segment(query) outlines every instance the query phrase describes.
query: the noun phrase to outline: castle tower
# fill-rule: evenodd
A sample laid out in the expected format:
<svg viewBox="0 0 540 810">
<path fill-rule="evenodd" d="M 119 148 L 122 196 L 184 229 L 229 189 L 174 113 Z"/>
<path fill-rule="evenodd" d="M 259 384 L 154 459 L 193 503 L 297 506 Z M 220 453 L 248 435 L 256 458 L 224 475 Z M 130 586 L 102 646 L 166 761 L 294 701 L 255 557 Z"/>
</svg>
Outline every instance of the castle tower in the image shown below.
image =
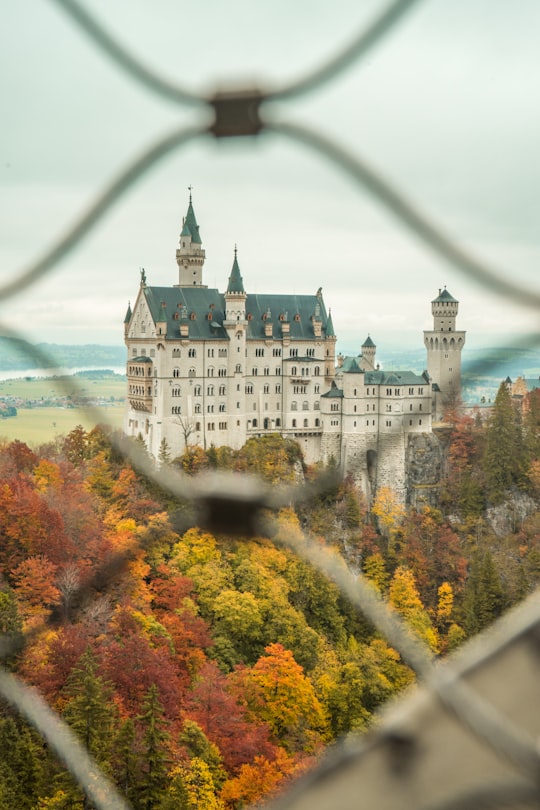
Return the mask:
<svg viewBox="0 0 540 810">
<path fill-rule="evenodd" d="M 368 336 L 362 345 L 362 361 L 361 368 L 366 371 L 371 371 L 375 369 L 375 364 L 376 346 L 370 336 Z"/>
<path fill-rule="evenodd" d="M 432 302 L 433 330 L 424 331 L 424 341 L 427 351 L 427 370 L 435 391 L 433 416 L 434 420 L 441 420 L 445 407 L 451 404 L 459 396 L 461 389 L 461 352 L 465 343 L 465 331 L 456 331 L 456 319 L 458 314 L 459 302 L 444 288 Z"/>
<path fill-rule="evenodd" d="M 207 286 L 202 284 L 202 270 L 205 258 L 205 252 L 202 246 L 201 238 L 192 203 L 191 186 L 187 213 L 183 220 L 183 227 L 180 235 L 179 246 L 176 251 L 176 259 L 179 269 L 179 282 L 178 286 L 183 287 L 190 286 Z"/>
</svg>

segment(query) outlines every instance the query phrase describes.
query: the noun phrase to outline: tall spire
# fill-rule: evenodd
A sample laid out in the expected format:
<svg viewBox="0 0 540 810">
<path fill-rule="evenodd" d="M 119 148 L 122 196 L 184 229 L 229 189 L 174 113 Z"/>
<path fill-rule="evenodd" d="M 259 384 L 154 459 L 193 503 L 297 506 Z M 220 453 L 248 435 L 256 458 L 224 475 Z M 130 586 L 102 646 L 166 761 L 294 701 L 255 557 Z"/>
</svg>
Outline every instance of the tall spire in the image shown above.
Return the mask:
<svg viewBox="0 0 540 810">
<path fill-rule="evenodd" d="M 205 252 L 202 248 L 202 243 L 192 201 L 192 186 L 189 186 L 189 200 L 187 212 L 183 220 L 179 246 L 176 252 L 176 259 L 179 269 L 179 286 L 203 286 L 202 281 L 202 270 L 205 258 Z"/>
<path fill-rule="evenodd" d="M 334 329 L 331 315 L 331 311 L 329 309 L 328 316 L 326 326 L 326 337 L 335 337 L 335 333 Z"/>
<path fill-rule="evenodd" d="M 237 247 L 235 244 L 234 253 L 234 260 L 228 282 L 227 293 L 245 293 L 243 281 L 237 259 Z"/>
<path fill-rule="evenodd" d="M 186 215 L 183 220 L 183 226 L 181 236 L 191 236 L 192 243 L 203 244 L 199 232 L 199 227 L 196 219 L 192 202 L 192 188 L 191 184 L 188 188 L 189 192 L 189 202 Z"/>
</svg>

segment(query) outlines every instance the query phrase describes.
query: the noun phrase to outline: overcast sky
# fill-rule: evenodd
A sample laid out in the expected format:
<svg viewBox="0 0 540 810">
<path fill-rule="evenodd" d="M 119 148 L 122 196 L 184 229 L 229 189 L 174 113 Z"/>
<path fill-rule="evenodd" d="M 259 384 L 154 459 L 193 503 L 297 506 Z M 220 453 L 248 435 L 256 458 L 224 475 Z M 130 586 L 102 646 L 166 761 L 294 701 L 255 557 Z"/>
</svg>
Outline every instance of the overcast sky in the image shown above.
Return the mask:
<svg viewBox="0 0 540 810">
<path fill-rule="evenodd" d="M 424 246 L 375 200 L 320 157 L 281 138 L 269 137 L 225 143 L 204 139 L 170 156 L 139 181 L 76 250 L 42 281 L 0 305 L 0 322 L 16 328 L 34 342 L 121 344 L 123 314 L 138 292 L 140 266 L 145 268 L 149 284 L 165 285 L 177 282 L 175 253 L 190 186 L 206 254 L 205 284 L 225 289 L 235 244 L 247 292 L 313 293 L 322 285 L 342 350 L 358 351 L 368 332 L 379 346 L 422 346 L 422 330 L 431 326 L 430 303 L 444 284 L 461 303 L 459 326 L 468 330 L 468 345 L 500 344 L 537 327 L 538 313 L 507 301 L 470 281 Z M 275 107 L 275 117 L 312 126 L 368 161 L 463 245 L 496 265 L 526 288 L 537 290 L 540 261 L 540 4 L 535 0 L 425 0 L 369 56 L 311 95 Z M 154 97 L 118 70 L 50 0 L 5 0 L 1 11 L 0 251 L 2 282 L 12 277 L 55 241 L 123 165 L 164 132 L 200 121 L 197 111 Z M 183 2 L 176 0 L 86 0 L 97 16 L 122 42 L 163 75 L 197 91 L 231 83 L 279 85 L 305 73 L 338 50 L 384 4 L 357 0 L 242 0 Z"/>
</svg>

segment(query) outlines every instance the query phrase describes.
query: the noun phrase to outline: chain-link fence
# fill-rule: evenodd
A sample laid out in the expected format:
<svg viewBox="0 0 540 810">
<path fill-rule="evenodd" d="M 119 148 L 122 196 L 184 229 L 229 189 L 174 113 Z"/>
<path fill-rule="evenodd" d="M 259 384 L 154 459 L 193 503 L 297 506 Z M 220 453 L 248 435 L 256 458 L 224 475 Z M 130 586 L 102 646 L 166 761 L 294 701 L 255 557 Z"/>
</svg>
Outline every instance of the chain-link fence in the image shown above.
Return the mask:
<svg viewBox="0 0 540 810">
<path fill-rule="evenodd" d="M 282 808 L 364 807 L 471 808 L 498 806 L 535 806 L 540 802 L 537 704 L 539 599 L 533 597 L 488 638 L 464 651 L 453 663 L 436 666 L 429 651 L 409 634 L 405 626 L 361 576 L 350 572 L 344 563 L 305 536 L 301 544 L 280 533 L 279 540 L 326 574 L 386 638 L 418 675 L 422 688 L 394 709 L 367 741 L 345 743 L 334 749 L 318 768 L 277 803 Z M 255 138 L 261 133 L 294 141 L 344 173 L 359 189 L 374 196 L 406 227 L 455 268 L 519 305 L 540 306 L 540 294 L 513 283 L 509 276 L 498 272 L 457 244 L 362 159 L 313 129 L 272 117 L 272 103 L 279 101 L 284 105 L 338 77 L 351 63 L 364 59 L 409 12 L 418 0 L 395 0 L 341 52 L 307 76 L 275 90 L 247 86 L 206 97 L 160 77 L 121 45 L 76 0 L 53 0 L 115 66 L 152 93 L 184 107 L 194 108 L 194 124 L 166 133 L 124 169 L 50 251 L 0 286 L 0 301 L 5 302 L 56 269 L 60 260 L 76 247 L 144 173 L 151 171 L 165 157 L 197 139 Z M 192 504 L 194 510 L 185 527 L 196 525 L 229 534 L 274 537 L 277 529 L 268 514 L 282 505 L 305 501 L 329 485 L 324 479 L 301 488 L 271 489 L 247 477 L 242 490 L 225 474 L 196 479 L 157 471 L 131 443 L 115 440 L 117 449 L 164 490 Z M 128 807 L 70 730 L 34 691 L 6 670 L 0 672 L 0 692 L 45 738 L 97 808 L 104 810 Z M 113 576 L 130 556 L 124 553 L 106 562 L 80 590 L 79 599 Z M 25 639 L 2 637 L 1 652 L 5 658 L 30 640 L 30 633 Z M 24 340 L 25 349 L 41 368 L 54 365 L 52 359 Z M 537 344 L 539 335 L 528 335 L 526 346 Z M 53 625 L 59 618 L 53 613 L 47 621 Z M 21 337 L 4 329 L 4 335 Z"/>
</svg>

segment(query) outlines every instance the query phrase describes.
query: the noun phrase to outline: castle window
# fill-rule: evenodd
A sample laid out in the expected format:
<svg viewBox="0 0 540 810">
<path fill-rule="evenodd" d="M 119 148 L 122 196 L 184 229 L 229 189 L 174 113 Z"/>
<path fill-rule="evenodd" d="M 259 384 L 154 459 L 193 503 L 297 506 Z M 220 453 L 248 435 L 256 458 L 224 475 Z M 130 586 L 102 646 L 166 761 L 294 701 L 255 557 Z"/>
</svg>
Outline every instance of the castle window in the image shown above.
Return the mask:
<svg viewBox="0 0 540 810">
<path fill-rule="evenodd" d="M 308 348 L 306 353 L 308 357 L 314 357 L 315 350 L 312 348 Z"/>
<path fill-rule="evenodd" d="M 309 410 L 309 403 L 308 401 L 304 401 L 302 407 L 303 410 Z"/>
<path fill-rule="evenodd" d="M 194 412 L 197 414 L 200 414 L 201 412 L 201 405 L 198 403 L 197 403 L 194 408 Z"/>
<path fill-rule="evenodd" d="M 422 425 L 422 419 L 419 419 L 419 425 Z"/>
<path fill-rule="evenodd" d="M 278 418 L 276 420 L 276 427 L 280 427 L 281 425 L 281 420 L 282 419 Z"/>
<path fill-rule="evenodd" d="M 319 410 L 320 408 L 320 404 L 317 400 L 314 404 L 314 408 L 315 410 Z"/>
<path fill-rule="evenodd" d="M 275 393 L 281 393 L 281 386 L 280 384 L 276 384 L 275 389 Z"/>
<path fill-rule="evenodd" d="M 256 428 L 258 423 L 257 424 L 257 419 L 253 419 L 252 425 L 255 429 Z"/>
<path fill-rule="evenodd" d="M 208 423 L 207 427 L 209 431 L 213 431 L 215 428 L 215 423 L 211 422 L 209 423 Z"/>
<path fill-rule="evenodd" d="M 268 376 L 270 372 L 270 371 L 269 367 L 265 367 L 264 370 L 264 375 Z"/>
<path fill-rule="evenodd" d="M 270 393 L 269 392 L 269 385 L 265 385 L 263 389 L 263 393 L 266 394 Z"/>
<path fill-rule="evenodd" d="M 395 389 L 394 392 L 396 396 L 400 396 L 400 389 L 398 388 L 399 389 Z"/>
<path fill-rule="evenodd" d="M 194 377 L 196 376 L 196 372 L 195 368 L 191 367 L 189 370 L 188 375 L 190 377 Z"/>
<path fill-rule="evenodd" d="M 294 401 L 292 402 L 291 403 L 291 410 L 296 411 L 297 409 L 297 403 L 298 402 Z"/>
<path fill-rule="evenodd" d="M 420 403 L 419 406 L 419 410 L 422 411 L 422 403 Z"/>
<path fill-rule="evenodd" d="M 391 396 L 392 394 L 392 390 L 391 388 L 387 388 L 386 390 L 386 394 L 387 396 Z"/>
<path fill-rule="evenodd" d="M 386 410 L 387 412 L 391 412 L 392 410 L 392 406 L 391 404 L 387 404 L 386 406 Z"/>
<path fill-rule="evenodd" d="M 219 357 L 227 357 L 227 349 L 225 348 L 220 348 L 218 353 L 219 355 Z"/>
<path fill-rule="evenodd" d="M 332 403 L 331 406 L 331 411 L 338 411 L 339 409 L 339 404 L 337 403 Z"/>
<path fill-rule="evenodd" d="M 369 420 L 366 420 L 366 426 L 369 426 Z"/>
<path fill-rule="evenodd" d="M 357 390 L 355 387 L 353 390 L 353 394 L 356 398 L 357 394 Z"/>
<path fill-rule="evenodd" d="M 386 420 L 386 425 L 387 427 L 391 427 L 392 422 L 390 421 L 392 420 Z"/>
<path fill-rule="evenodd" d="M 315 427 L 319 427 L 320 425 L 320 420 L 321 419 L 317 418 L 315 420 Z"/>
<path fill-rule="evenodd" d="M 245 393 L 248 394 L 253 394 L 253 385 L 251 384 L 247 384 L 245 388 Z"/>
<path fill-rule="evenodd" d="M 410 405 L 410 411 L 414 410 L 413 409 L 413 405 L 411 403 Z"/>
<path fill-rule="evenodd" d="M 356 414 L 357 408 L 357 407 L 358 406 L 354 405 L 353 409 Z"/>
<path fill-rule="evenodd" d="M 214 357 L 214 349 L 212 348 L 208 348 L 207 352 L 207 356 L 210 357 Z"/>
<path fill-rule="evenodd" d="M 256 348 L 255 352 L 255 356 L 260 357 L 264 356 L 264 348 Z"/>
<path fill-rule="evenodd" d="M 320 387 L 318 384 L 314 386 L 314 393 L 319 393 L 320 391 Z"/>
<path fill-rule="evenodd" d="M 180 369 L 178 368 L 174 368 L 173 371 L 173 377 L 176 378 L 180 377 Z"/>
<path fill-rule="evenodd" d="M 304 428 L 307 428 L 308 426 L 308 419 L 304 419 L 303 426 L 304 424 Z"/>
<path fill-rule="evenodd" d="M 221 396 L 225 395 L 226 391 L 226 386 L 224 385 L 220 385 L 219 388 L 219 395 Z"/>
<path fill-rule="evenodd" d="M 227 428 L 227 422 L 220 422 L 219 425 L 219 429 L 222 430 L 226 430 Z"/>
<path fill-rule="evenodd" d="M 296 428 L 297 424 L 296 423 L 296 419 L 293 419 L 292 422 L 292 427 L 295 428 Z"/>
<path fill-rule="evenodd" d="M 223 368 L 223 367 L 218 370 L 218 376 L 221 377 L 225 377 L 227 372 L 226 368 Z"/>
<path fill-rule="evenodd" d="M 409 388 L 408 392 L 410 396 L 414 394 L 414 388 L 410 387 Z"/>
<path fill-rule="evenodd" d="M 190 348 L 188 351 L 188 357 L 196 357 L 196 349 L 194 348 Z"/>
<path fill-rule="evenodd" d="M 291 348 L 289 352 L 289 357 L 297 357 L 298 355 L 298 349 L 296 348 Z"/>
<path fill-rule="evenodd" d="M 418 388 L 418 394 L 421 395 L 423 394 L 423 388 Z"/>
<path fill-rule="evenodd" d="M 295 322 L 299 322 L 300 320 L 300 316 L 297 312 L 294 317 Z"/>
<path fill-rule="evenodd" d="M 176 387 L 172 389 L 172 396 L 175 397 L 181 396 L 181 389 L 180 387 Z"/>
<path fill-rule="evenodd" d="M 209 377 L 213 377 L 214 375 L 214 369 L 213 367 L 209 367 L 207 371 L 207 376 Z"/>
<path fill-rule="evenodd" d="M 196 313 L 191 311 L 190 318 L 192 321 L 196 320 Z"/>
<path fill-rule="evenodd" d="M 132 350 L 132 356 L 135 357 L 137 356 L 137 350 L 138 349 L 134 348 Z"/>
<path fill-rule="evenodd" d="M 292 376 L 296 376 L 297 374 L 297 367 L 295 366 L 294 365 L 291 369 L 291 374 Z"/>
<path fill-rule="evenodd" d="M 280 357 L 281 355 L 281 348 L 274 348 L 273 351 L 273 356 L 276 357 Z"/>
<path fill-rule="evenodd" d="M 209 385 L 207 389 L 207 395 L 209 396 L 213 396 L 214 394 L 214 387 L 213 385 Z"/>
<path fill-rule="evenodd" d="M 237 364 L 235 370 L 236 373 L 241 373 L 241 365 L 239 364 Z"/>
<path fill-rule="evenodd" d="M 219 405 L 219 412 L 223 413 L 226 410 L 224 402 Z"/>
<path fill-rule="evenodd" d="M 412 427 L 413 422 L 411 419 L 409 422 L 410 427 L 411 425 Z"/>
<path fill-rule="evenodd" d="M 372 423 L 373 426 L 375 426 L 375 420 L 373 420 Z"/>
<path fill-rule="evenodd" d="M 214 404 L 213 406 L 212 404 L 207 406 L 207 412 L 209 413 L 213 413 L 214 411 Z"/>
<path fill-rule="evenodd" d="M 314 369 L 314 376 L 319 376 L 320 374 L 320 368 L 319 366 L 315 366 Z"/>
<path fill-rule="evenodd" d="M 200 385 L 196 385 L 194 388 L 194 396 L 201 396 L 202 392 L 202 388 Z"/>
<path fill-rule="evenodd" d="M 276 370 L 276 376 L 281 376 L 281 367 L 277 367 Z"/>
<path fill-rule="evenodd" d="M 255 366 L 253 369 L 252 367 L 252 376 L 257 376 L 258 372 L 258 370 Z"/>
<path fill-rule="evenodd" d="M 172 356 L 175 357 L 180 357 L 181 355 L 181 351 L 179 348 L 175 348 L 174 350 L 173 348 Z"/>
</svg>

